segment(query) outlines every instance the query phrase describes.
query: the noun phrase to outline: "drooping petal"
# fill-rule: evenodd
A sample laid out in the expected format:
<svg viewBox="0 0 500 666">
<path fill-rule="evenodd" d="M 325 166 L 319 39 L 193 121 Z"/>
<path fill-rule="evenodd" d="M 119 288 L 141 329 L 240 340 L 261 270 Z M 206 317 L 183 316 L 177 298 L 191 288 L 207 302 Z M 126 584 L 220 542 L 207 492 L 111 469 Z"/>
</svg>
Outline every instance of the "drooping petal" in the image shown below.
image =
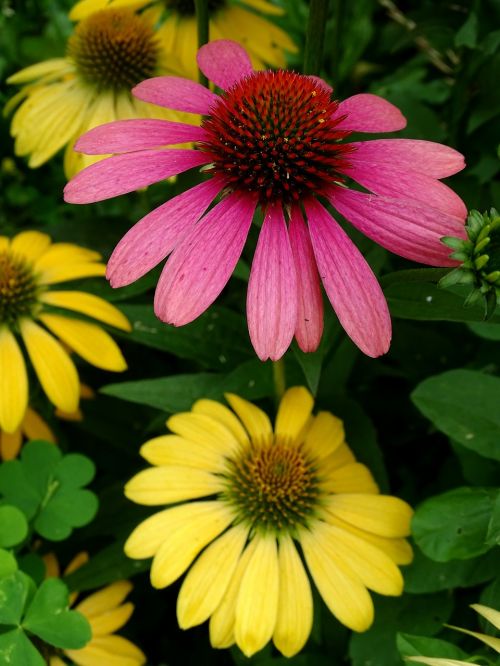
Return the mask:
<svg viewBox="0 0 500 666">
<path fill-rule="evenodd" d="M 237 42 L 229 40 L 215 40 L 204 45 L 198 50 L 197 57 L 198 66 L 205 76 L 223 90 L 227 90 L 239 81 L 253 73 L 253 68 L 246 50 Z"/>
<path fill-rule="evenodd" d="M 228 281 L 242 252 L 252 220 L 256 204 L 255 198 L 246 194 L 232 193 L 215 206 L 184 238 L 176 248 L 167 262 L 160 278 L 155 295 L 154 306 L 156 315 L 163 321 L 178 326 L 191 322 L 207 309 L 218 296 Z"/>
<path fill-rule="evenodd" d="M 314 251 L 320 274 L 325 290 L 341 324 L 356 345 L 368 356 L 376 357 L 387 352 L 391 338 L 391 322 L 388 307 L 382 291 L 369 265 L 346 234 L 329 214 L 317 201 L 311 199 L 304 202 Z"/>
<path fill-rule="evenodd" d="M 301 350 L 305 352 L 311 352 L 316 350 L 320 342 L 323 330 L 323 301 L 317 267 L 308 231 L 302 217 L 300 209 L 294 206 L 292 210 L 291 219 L 289 225 L 289 236 L 294 260 L 297 279 L 298 302 L 297 321 L 295 333 L 295 337 Z"/>
<path fill-rule="evenodd" d="M 377 95 L 362 93 L 350 97 L 340 103 L 333 118 L 339 118 L 345 115 L 347 117 L 339 122 L 336 128 L 346 131 L 376 133 L 383 132 L 391 132 L 403 129 L 408 122 L 397 107 Z"/>
<path fill-rule="evenodd" d="M 471 604 L 471 608 L 472 608 L 479 614 L 495 626 L 495 628 L 500 630 L 500 611 L 485 605 L 481 604 Z"/>
<path fill-rule="evenodd" d="M 200 84 L 185 78 L 169 76 L 151 78 L 141 82 L 132 89 L 132 94 L 137 98 L 149 103 L 184 112 L 208 115 L 213 105 L 219 100 L 218 96 Z"/>
<path fill-rule="evenodd" d="M 236 603 L 234 635 L 236 643 L 246 656 L 250 657 L 264 647 L 271 638 L 275 629 L 278 609 L 279 587 L 279 571 L 277 547 L 275 535 L 254 535 L 257 544 L 243 575 Z"/>
<path fill-rule="evenodd" d="M 43 389 L 50 401 L 58 408 L 69 413 L 75 412 L 78 407 L 80 393 L 78 375 L 74 365 L 68 354 L 54 337 L 31 320 L 25 319 L 20 322 L 21 333 L 30 358 Z"/>
<path fill-rule="evenodd" d="M 220 183 L 214 178 L 193 187 L 171 199 L 145 216 L 128 231 L 115 248 L 107 265 L 107 277 L 113 287 L 121 287 L 130 284 L 144 275 L 166 257 L 174 248 L 176 244 L 191 228 L 199 219 L 221 189 Z"/>
<path fill-rule="evenodd" d="M 158 119 L 126 119 L 104 124 L 94 128 L 87 132 L 78 139 L 74 147 L 75 151 L 91 155 L 102 155 L 114 153 L 124 153 L 158 147 L 194 141 L 202 141 L 205 137 L 205 132 L 201 127 L 178 122 Z"/>
<path fill-rule="evenodd" d="M 222 424 L 229 429 L 239 443 L 245 445 L 248 443 L 248 436 L 241 423 L 234 413 L 225 406 L 217 401 L 208 399 L 200 399 L 193 404 L 192 408 L 192 412 L 196 414 L 203 414 L 211 417 Z"/>
<path fill-rule="evenodd" d="M 187 575 L 180 590 L 177 602 L 177 615 L 180 627 L 184 629 L 200 624 L 209 618 L 218 606 L 227 588 L 236 568 L 245 544 L 249 530 L 240 523 L 226 532 L 205 549 Z"/>
<path fill-rule="evenodd" d="M 128 602 L 110 610 L 103 614 L 92 619 L 88 618 L 90 623 L 93 637 L 107 635 L 111 634 L 117 631 L 127 623 L 133 613 L 134 607 L 133 603 Z"/>
<path fill-rule="evenodd" d="M 360 231 L 377 243 L 394 253 L 414 261 L 435 266 L 455 266 L 457 262 L 449 258 L 450 249 L 443 244 L 440 239 L 445 236 L 453 236 L 465 238 L 465 230 L 463 220 L 443 213 L 438 213 L 435 209 L 415 201 L 376 196 L 342 188 L 334 188 L 328 193 L 328 197 L 333 206 Z"/>
<path fill-rule="evenodd" d="M 97 202 L 137 190 L 200 165 L 206 164 L 209 160 L 202 152 L 188 149 L 170 149 L 166 150 L 147 150 L 113 156 L 91 165 L 79 172 L 66 186 L 64 190 L 64 198 L 66 202 L 76 204 L 84 204 Z"/>
<path fill-rule="evenodd" d="M 413 513 L 411 507 L 402 500 L 396 497 L 380 495 L 350 494 L 343 494 L 332 497 L 328 502 L 328 510 L 335 516 L 359 528 L 380 536 L 392 538 L 404 537 L 410 534 L 410 523 Z"/>
<path fill-rule="evenodd" d="M 430 177 L 439 179 L 448 177 L 462 170 L 465 166 L 464 158 L 462 154 L 446 145 L 430 141 L 405 139 L 378 139 L 369 141 L 355 142 L 349 144 L 356 149 L 349 156 L 349 162 L 353 165 L 369 165 L 375 168 L 381 164 L 389 164 L 396 168 L 404 170 L 408 169 L 424 173 Z"/>
<path fill-rule="evenodd" d="M 19 233 L 11 240 L 10 251 L 14 254 L 26 260 L 31 263 L 37 260 L 49 247 L 51 243 L 51 239 L 47 234 L 36 231 L 30 230 Z"/>
<path fill-rule="evenodd" d="M 14 459 L 18 456 L 22 443 L 22 433 L 20 427 L 12 433 L 8 433 L 0 428 L 0 460 L 5 461 Z"/>
<path fill-rule="evenodd" d="M 24 417 L 28 401 L 28 378 L 24 359 L 20 348 L 12 332 L 3 325 L 0 329 L 0 429 L 8 433 L 14 433 L 19 427 Z"/>
<path fill-rule="evenodd" d="M 77 604 L 76 609 L 89 618 L 97 617 L 119 606 L 125 599 L 132 590 L 132 585 L 129 581 L 121 580 L 113 583 L 93 593 Z"/>
<path fill-rule="evenodd" d="M 43 292 L 40 296 L 40 300 L 51 305 L 79 312 L 100 321 L 125 331 L 131 331 L 131 326 L 127 318 L 117 308 L 107 301 L 90 293 L 79 291 L 69 291 L 49 291 Z"/>
<path fill-rule="evenodd" d="M 298 444 L 302 439 L 306 426 L 309 422 L 314 404 L 314 400 L 310 392 L 304 387 L 292 387 L 286 391 L 280 402 L 276 418 L 275 429 L 275 434 L 277 441 L 285 442 L 288 444 Z"/>
<path fill-rule="evenodd" d="M 252 264 L 247 293 L 247 316 L 250 339 L 259 358 L 264 361 L 270 358 L 275 361 L 283 355 L 289 346 L 295 331 L 297 319 L 297 304 L 298 296 L 294 261 L 281 204 L 277 203 L 268 207 L 258 241 Z"/>
<path fill-rule="evenodd" d="M 190 467 L 178 467 L 173 465 L 148 468 L 135 475 L 125 486 L 125 495 L 134 502 L 149 506 L 155 506 L 183 501 L 207 496 L 223 490 L 223 484 L 216 476 L 204 470 Z"/>
<path fill-rule="evenodd" d="M 469 666 L 471 662 L 446 658 L 436 658 L 420 656 L 415 656 L 411 657 L 404 657 L 408 661 L 414 662 L 428 666 Z"/>
<path fill-rule="evenodd" d="M 22 425 L 22 428 L 28 439 L 32 440 L 39 439 L 50 442 L 55 443 L 56 441 L 54 434 L 47 424 L 38 413 L 28 406 Z"/>
<path fill-rule="evenodd" d="M 141 666 L 146 663 L 146 657 L 138 647 L 129 640 L 121 636 L 112 634 L 105 636 L 98 636 L 94 638 L 84 647 L 79 650 L 64 650 L 65 654 L 78 666 L 99 666 L 105 664 L 108 666 Z"/>
<path fill-rule="evenodd" d="M 304 646 L 310 634 L 313 620 L 313 603 L 310 584 L 299 555 L 292 540 L 289 536 L 283 536 L 279 541 L 279 595 L 277 619 L 276 625 L 273 635 L 273 641 L 279 651 L 287 657 L 291 657 L 298 653 Z"/>
<path fill-rule="evenodd" d="M 272 436 L 272 426 L 268 416 L 265 412 L 252 403 L 234 394 L 226 393 L 225 396 L 232 409 L 236 412 L 249 434 L 252 441 L 257 444 L 263 444 L 269 441 Z"/>
</svg>

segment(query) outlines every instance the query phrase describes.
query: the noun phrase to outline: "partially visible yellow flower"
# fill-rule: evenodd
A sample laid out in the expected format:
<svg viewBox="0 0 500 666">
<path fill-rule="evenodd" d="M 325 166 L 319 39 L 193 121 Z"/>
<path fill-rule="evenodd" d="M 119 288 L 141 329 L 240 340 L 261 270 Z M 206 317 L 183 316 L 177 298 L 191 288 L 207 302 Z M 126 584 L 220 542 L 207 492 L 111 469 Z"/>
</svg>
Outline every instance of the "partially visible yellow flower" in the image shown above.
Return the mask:
<svg viewBox="0 0 500 666">
<path fill-rule="evenodd" d="M 215 0 L 209 2 L 210 18 L 209 34 L 211 40 L 220 39 L 231 39 L 242 44 L 248 52 L 255 69 L 263 69 L 267 66 L 282 68 L 286 66 L 285 52 L 295 53 L 298 49 L 287 33 L 262 15 L 283 15 L 285 10 L 265 0 L 244 0 L 237 2 L 230 0 Z M 79 0 L 70 12 L 70 19 L 79 20 L 102 8 L 129 5 L 136 8 L 151 5 L 155 7 L 163 6 L 167 8 L 166 18 L 157 33 L 167 50 L 178 57 L 183 69 L 193 78 L 197 78 L 196 55 L 198 47 L 197 29 L 194 0 Z"/>
<path fill-rule="evenodd" d="M 67 349 L 71 350 L 91 364 L 102 369 L 119 372 L 126 369 L 126 362 L 116 343 L 101 326 L 86 319 L 75 318 L 68 310 L 126 331 L 130 330 L 130 323 L 119 310 L 101 298 L 83 291 L 69 290 L 52 290 L 53 285 L 91 276 L 104 276 L 105 270 L 100 255 L 92 250 L 68 243 L 52 243 L 49 235 L 36 231 L 24 231 L 10 239 L 0 235 L 0 429 L 11 434 L 18 430 L 24 418 L 28 404 L 28 375 L 23 353 L 18 341 L 20 337 L 47 398 L 59 409 L 70 414 L 78 410 L 80 391 L 78 373 Z"/>
<path fill-rule="evenodd" d="M 410 657 L 406 657 L 406 660 L 423 664 L 430 666 L 469 666 L 473 660 L 467 661 L 458 660 L 446 658 L 438 658 L 419 656 L 414 656 Z M 498 653 L 500 653 L 500 638 L 477 632 L 472 631 L 458 627 L 446 625 L 454 629 L 478 639 Z M 500 611 L 484 605 L 478 604 L 472 604 L 471 606 L 476 612 L 482 616 L 489 622 L 494 625 L 496 629 L 500 630 Z M 477 660 L 474 657 L 474 662 Z"/>
<path fill-rule="evenodd" d="M 151 580 L 154 587 L 163 588 L 175 581 L 194 563 L 183 582 L 176 605 L 179 625 L 185 629 L 209 620 L 210 639 L 213 647 L 224 648 L 236 643 L 247 657 L 262 649 L 270 639 L 286 657 L 299 653 L 310 635 L 313 618 L 312 594 L 306 567 L 329 610 L 347 627 L 360 632 L 370 628 L 375 610 L 368 589 L 384 595 L 401 595 L 404 583 L 398 565 L 411 562 L 413 552 L 404 537 L 409 534 L 412 509 L 398 497 L 382 496 L 368 468 L 357 461 L 345 441 L 342 421 L 326 411 L 312 416 L 313 398 L 304 387 L 289 388 L 280 404 L 274 429 L 267 415 L 253 404 L 231 393 L 226 396 L 233 411 L 213 400 L 198 400 L 190 412 L 174 415 L 166 422 L 172 433 L 145 442 L 140 453 L 153 467 L 139 473 L 126 485 L 126 496 L 137 503 L 151 506 L 176 504 L 151 516 L 134 530 L 124 546 L 129 557 L 141 559 L 152 557 Z"/>
<path fill-rule="evenodd" d="M 155 28 L 158 10 L 150 10 L 139 15 L 130 7 L 117 7 L 92 14 L 78 24 L 68 42 L 66 56 L 37 63 L 18 72 L 8 79 L 8 83 L 24 85 L 21 91 L 11 99 L 5 108 L 6 113 L 19 106 L 12 119 L 11 132 L 15 139 L 15 154 L 21 156 L 29 156 L 28 166 L 35 168 L 43 164 L 66 145 L 64 164 L 68 179 L 86 166 L 105 157 L 84 155 L 73 151 L 74 141 L 81 135 L 94 127 L 111 121 L 138 118 L 165 118 L 192 122 L 188 116 L 143 102 L 131 96 L 131 88 L 144 79 L 157 75 L 183 73 L 174 55 L 169 53 Z M 137 3 L 127 3 L 135 7 Z"/>
<path fill-rule="evenodd" d="M 127 623 L 134 610 L 134 604 L 124 601 L 133 588 L 129 581 L 124 580 L 115 582 L 91 594 L 75 605 L 77 594 L 72 594 L 71 599 L 71 607 L 85 616 L 91 626 L 92 638 L 89 643 L 79 650 L 63 650 L 61 655 L 54 655 L 50 657 L 49 666 L 66 666 L 65 656 L 70 662 L 79 666 L 141 666 L 146 663 L 146 658 L 142 651 L 128 639 L 114 634 Z M 60 570 L 57 558 L 50 552 L 44 559 L 46 565 L 47 577 L 60 577 Z M 89 559 L 87 553 L 79 553 L 63 572 L 67 575 L 81 566 Z"/>
</svg>

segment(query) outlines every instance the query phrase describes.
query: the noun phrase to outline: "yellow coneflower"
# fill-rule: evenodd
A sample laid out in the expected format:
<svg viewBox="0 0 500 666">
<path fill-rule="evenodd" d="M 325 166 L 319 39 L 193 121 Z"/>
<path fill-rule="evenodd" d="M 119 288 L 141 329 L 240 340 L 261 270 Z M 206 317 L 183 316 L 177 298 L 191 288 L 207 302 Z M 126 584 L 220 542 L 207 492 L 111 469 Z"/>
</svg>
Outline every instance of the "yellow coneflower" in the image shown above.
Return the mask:
<svg viewBox="0 0 500 666">
<path fill-rule="evenodd" d="M 113 583 L 98 591 L 91 594 L 78 603 L 75 603 L 78 595 L 74 593 L 70 598 L 71 607 L 84 615 L 90 624 L 92 632 L 92 637 L 89 643 L 79 650 L 63 650 L 58 654 L 50 656 L 49 666 L 66 666 L 65 657 L 78 666 L 134 666 L 142 666 L 146 661 L 146 657 L 138 647 L 128 639 L 114 634 L 128 622 L 134 610 L 134 604 L 124 601 L 133 588 L 129 581 L 124 580 Z M 60 570 L 57 558 L 50 553 L 44 557 L 48 577 L 60 577 Z M 83 552 L 77 555 L 68 566 L 65 571 L 65 575 L 74 571 L 88 561 L 88 554 Z"/>
<path fill-rule="evenodd" d="M 261 14 L 278 16 L 284 14 L 284 9 L 264 0 L 243 0 L 239 3 L 232 0 L 211 0 L 209 4 L 210 18 L 209 32 L 211 40 L 220 39 L 231 39 L 244 45 L 250 56 L 255 69 L 262 69 L 266 66 L 281 68 L 286 66 L 285 52 L 296 53 L 297 48 L 288 34 Z M 79 0 L 70 12 L 70 19 L 79 20 L 104 7 L 116 7 L 126 5 L 137 7 L 145 7 L 149 5 L 166 7 L 166 18 L 159 30 L 158 34 L 167 50 L 178 57 L 184 71 L 193 78 L 197 77 L 196 56 L 198 45 L 194 0 Z"/>
<path fill-rule="evenodd" d="M 106 270 L 97 252 L 68 243 L 52 243 L 49 235 L 35 231 L 24 231 L 10 239 L 0 235 L 0 429 L 7 433 L 13 433 L 21 426 L 28 404 L 28 373 L 18 337 L 22 339 L 35 372 L 47 397 L 58 409 L 71 414 L 78 410 L 80 385 L 76 368 L 67 349 L 72 351 L 96 367 L 117 372 L 126 370 L 126 363 L 117 345 L 108 333 L 95 323 L 71 315 L 68 310 L 126 331 L 130 330 L 130 323 L 119 310 L 101 298 L 83 291 L 65 290 L 52 290 L 53 285 L 91 276 L 103 276 Z"/>
<path fill-rule="evenodd" d="M 139 101 L 131 96 L 130 89 L 142 80 L 156 75 L 181 73 L 175 57 L 167 51 L 155 28 L 157 10 L 146 11 L 139 15 L 131 7 L 118 7 L 97 12 L 87 17 L 78 24 L 68 42 L 66 56 L 52 59 L 27 67 L 9 78 L 8 83 L 24 85 L 21 91 L 10 100 L 5 109 L 6 114 L 19 105 L 12 119 L 11 132 L 15 139 L 15 153 L 20 156 L 29 156 L 28 166 L 35 168 L 43 164 L 66 145 L 64 164 L 66 175 L 70 177 L 86 166 L 103 158 L 86 156 L 73 152 L 73 145 L 78 136 L 98 125 L 115 120 L 149 117 L 187 120 L 181 113 L 173 112 Z"/>
<path fill-rule="evenodd" d="M 177 616 L 182 629 L 210 620 L 210 640 L 214 647 L 224 648 L 236 643 L 248 657 L 258 651 L 271 639 L 283 654 L 290 657 L 300 651 L 310 634 L 313 617 L 312 592 L 306 568 L 329 609 L 344 625 L 356 631 L 366 631 L 373 621 L 374 609 L 368 589 L 384 595 L 401 595 L 404 582 L 397 565 L 411 562 L 412 551 L 404 537 L 409 534 L 412 511 L 406 503 L 394 497 L 381 495 L 369 469 L 357 461 L 345 441 L 342 422 L 327 411 L 312 416 L 313 398 L 304 387 L 289 388 L 280 404 L 274 429 L 266 413 L 237 395 L 226 395 L 232 409 L 209 399 L 196 402 L 190 412 L 174 415 L 166 422 L 172 433 L 149 441 L 141 448 L 142 456 L 155 467 L 139 472 L 125 487 L 127 497 L 142 505 L 177 504 L 148 518 L 133 531 L 124 548 L 131 558 L 152 558 L 151 583 L 161 589 L 179 578 L 197 558 L 182 584 L 177 603 Z"/>
</svg>

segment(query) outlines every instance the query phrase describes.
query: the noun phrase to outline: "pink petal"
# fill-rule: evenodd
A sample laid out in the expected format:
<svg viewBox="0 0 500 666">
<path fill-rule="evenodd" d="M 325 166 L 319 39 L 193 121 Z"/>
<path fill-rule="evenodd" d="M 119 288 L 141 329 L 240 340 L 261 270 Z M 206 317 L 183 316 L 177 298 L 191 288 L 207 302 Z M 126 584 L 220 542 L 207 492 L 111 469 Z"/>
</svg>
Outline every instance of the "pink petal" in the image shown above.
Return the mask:
<svg viewBox="0 0 500 666">
<path fill-rule="evenodd" d="M 223 289 L 230 277 L 242 252 L 251 224 L 256 205 L 256 197 L 236 192 L 230 194 L 214 207 L 183 239 L 180 245 L 176 248 L 167 262 L 160 278 L 155 295 L 154 307 L 156 315 L 163 321 L 178 326 L 186 324 L 194 320 L 211 305 Z"/>
<path fill-rule="evenodd" d="M 294 259 L 297 278 L 298 304 L 297 322 L 295 336 L 301 350 L 305 352 L 312 352 L 316 350 L 320 342 L 323 330 L 323 303 L 317 267 L 308 231 L 298 207 L 293 207 L 289 227 L 290 242 Z"/>
<path fill-rule="evenodd" d="M 422 140 L 398 139 L 380 139 L 363 142 L 354 142 L 350 144 L 356 148 L 354 152 L 349 154 L 349 160 L 352 165 L 368 164 L 376 166 L 380 164 L 389 164 L 402 169 L 408 169 L 421 172 L 433 178 L 444 178 L 452 175 L 462 170 L 465 164 L 463 155 L 450 147 L 434 142 Z"/>
<path fill-rule="evenodd" d="M 436 266 L 453 266 L 457 263 L 449 258 L 450 250 L 439 240 L 444 236 L 450 235 L 465 238 L 465 231 L 463 221 L 455 217 L 437 211 L 433 208 L 411 200 L 388 198 L 335 187 L 326 194 L 333 206 L 360 231 L 380 245 L 397 254 L 415 261 Z"/>
<path fill-rule="evenodd" d="M 391 322 L 389 312 L 385 298 L 378 282 L 367 262 L 346 234 L 326 210 L 315 199 L 309 199 L 304 203 L 314 252 L 324 288 L 341 324 L 354 343 L 368 356 L 376 357 L 388 352 L 391 338 Z"/>
<path fill-rule="evenodd" d="M 379 96 L 371 94 L 358 94 L 348 98 L 340 103 L 337 111 L 334 116 L 336 118 L 346 115 L 347 117 L 338 123 L 337 128 L 347 131 L 360 132 L 390 132 L 403 129 L 406 125 L 406 120 L 397 107 Z"/>
<path fill-rule="evenodd" d="M 148 79 L 140 83 L 132 89 L 133 95 L 139 99 L 160 106 L 181 111 L 205 115 L 209 114 L 211 107 L 218 101 L 219 97 L 199 83 L 179 77 L 171 76 L 163 76 Z"/>
<path fill-rule="evenodd" d="M 197 56 L 198 66 L 205 76 L 223 90 L 229 89 L 240 80 L 252 74 L 253 68 L 249 57 L 245 49 L 239 44 L 230 40 L 217 40 L 203 45 L 199 50 Z"/>
<path fill-rule="evenodd" d="M 368 190 L 380 195 L 397 198 L 413 199 L 445 213 L 465 221 L 467 214 L 467 209 L 464 203 L 456 193 L 447 186 L 437 180 L 417 171 L 402 170 L 397 166 L 386 164 L 371 165 L 358 163 L 353 166 L 344 169 L 345 173 Z"/>
<path fill-rule="evenodd" d="M 262 361 L 269 359 L 277 360 L 286 352 L 292 340 L 296 326 L 297 316 L 297 290 L 294 260 L 283 213 L 280 202 L 268 207 L 260 233 L 251 269 L 247 295 L 247 315 L 250 338 L 257 354 Z"/>
<path fill-rule="evenodd" d="M 172 149 L 170 150 L 148 150 L 118 155 L 105 159 L 87 167 L 77 174 L 66 186 L 64 190 L 64 200 L 69 203 L 80 204 L 91 203 L 103 200 L 134 191 L 190 169 L 207 163 L 210 159 L 201 152 L 187 149 Z"/>
<path fill-rule="evenodd" d="M 206 136 L 205 131 L 200 127 L 177 122 L 157 119 L 127 119 L 104 124 L 94 128 L 87 132 L 77 140 L 74 150 L 82 153 L 94 155 L 102 155 L 112 153 L 121 153 L 134 151 L 179 143 L 203 140 Z"/>
<path fill-rule="evenodd" d="M 144 217 L 130 229 L 120 241 L 114 250 L 108 263 L 106 276 L 114 288 L 130 284 L 144 275 L 166 257 L 203 214 L 212 201 L 222 189 L 220 182 L 212 178 L 193 187 L 163 204 Z"/>
</svg>

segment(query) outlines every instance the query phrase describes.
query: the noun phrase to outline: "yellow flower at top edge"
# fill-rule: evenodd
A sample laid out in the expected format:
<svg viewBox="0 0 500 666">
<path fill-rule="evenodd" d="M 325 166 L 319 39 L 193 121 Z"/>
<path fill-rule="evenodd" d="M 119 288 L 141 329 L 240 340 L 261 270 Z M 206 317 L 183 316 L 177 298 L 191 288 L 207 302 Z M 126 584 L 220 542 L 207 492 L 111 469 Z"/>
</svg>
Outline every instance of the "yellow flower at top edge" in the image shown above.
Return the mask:
<svg viewBox="0 0 500 666">
<path fill-rule="evenodd" d="M 163 74 L 184 74 L 175 56 L 167 51 L 163 40 L 155 29 L 159 11 L 153 8 L 138 14 L 130 7 L 121 6 L 97 12 L 86 17 L 78 24 L 68 42 L 66 56 L 44 61 L 21 70 L 8 79 L 8 83 L 24 85 L 21 91 L 12 98 L 5 107 L 5 114 L 18 107 L 12 118 L 11 132 L 15 139 L 15 154 L 29 157 L 28 165 L 33 168 L 39 167 L 66 145 L 64 164 L 66 176 L 70 178 L 80 170 L 106 156 L 88 156 L 73 151 L 74 142 L 82 134 L 96 126 L 112 121 L 139 118 L 163 118 L 188 122 L 194 121 L 184 114 L 145 103 L 131 96 L 130 89 L 144 79 Z"/>
<path fill-rule="evenodd" d="M 125 487 L 125 495 L 134 502 L 149 506 L 171 505 L 148 518 L 133 531 L 125 545 L 127 556 L 140 559 L 152 557 L 151 582 L 155 588 L 166 588 L 189 569 L 180 590 L 177 605 L 178 624 L 185 629 L 209 620 L 210 643 L 219 649 L 236 643 L 248 657 L 260 650 L 271 640 L 286 657 L 299 653 L 310 635 L 313 619 L 312 593 L 307 571 L 329 609 L 343 625 L 359 632 L 369 629 L 375 612 L 368 589 L 384 595 L 401 595 L 404 583 L 398 565 L 410 563 L 413 552 L 404 537 L 409 534 L 412 509 L 397 497 L 381 495 L 368 467 L 358 463 L 345 441 L 342 422 L 327 411 L 312 415 L 313 398 L 304 387 L 289 388 L 280 403 L 274 429 L 267 415 L 253 404 L 231 393 L 226 396 L 231 409 L 213 400 L 197 400 L 190 412 L 176 414 L 166 422 L 172 433 L 145 442 L 140 453 L 153 467 L 136 474 Z"/>
<path fill-rule="evenodd" d="M 85 616 L 91 626 L 92 638 L 83 648 L 76 650 L 62 650 L 57 654 L 50 657 L 49 666 L 67 666 L 66 658 L 78 666 L 141 666 L 146 663 L 146 657 L 138 647 L 129 640 L 114 633 L 127 623 L 134 610 L 134 604 L 124 601 L 134 586 L 128 581 L 122 580 L 113 583 L 96 592 L 92 593 L 78 603 L 75 603 L 78 595 L 74 593 L 70 598 L 71 607 Z M 54 555 L 50 553 L 44 557 L 48 576 L 59 577 L 60 571 L 58 562 Z M 63 572 L 67 575 L 77 569 L 88 561 L 88 553 L 79 553 Z"/>
<path fill-rule="evenodd" d="M 254 69 L 263 69 L 267 66 L 283 69 L 286 65 L 285 52 L 297 53 L 297 47 L 285 31 L 260 14 L 275 16 L 284 15 L 284 9 L 265 0 L 243 0 L 239 3 L 228 0 L 209 0 L 210 23 L 209 30 L 210 39 L 231 39 L 242 44 L 250 55 Z M 194 0 L 81 0 L 74 5 L 69 17 L 78 21 L 95 11 L 107 7 L 115 7 L 127 5 L 138 7 L 152 6 L 166 8 L 166 18 L 159 29 L 158 34 L 167 50 L 178 57 L 184 71 L 194 79 L 197 79 L 196 53 L 198 48 L 197 30 Z"/>
<path fill-rule="evenodd" d="M 101 298 L 83 291 L 53 289 L 53 285 L 92 276 L 104 276 L 105 266 L 96 252 L 70 243 L 52 243 L 49 235 L 35 231 L 24 231 L 10 239 L 0 235 L 0 429 L 7 433 L 14 433 L 22 423 L 28 404 L 28 374 L 23 352 L 19 343 L 21 339 L 35 372 L 46 395 L 56 408 L 71 414 L 78 409 L 80 393 L 79 378 L 68 349 L 98 368 L 119 372 L 127 369 L 125 359 L 111 336 L 96 323 L 77 317 L 76 313 L 126 331 L 130 330 L 130 323 L 119 310 Z"/>
</svg>

